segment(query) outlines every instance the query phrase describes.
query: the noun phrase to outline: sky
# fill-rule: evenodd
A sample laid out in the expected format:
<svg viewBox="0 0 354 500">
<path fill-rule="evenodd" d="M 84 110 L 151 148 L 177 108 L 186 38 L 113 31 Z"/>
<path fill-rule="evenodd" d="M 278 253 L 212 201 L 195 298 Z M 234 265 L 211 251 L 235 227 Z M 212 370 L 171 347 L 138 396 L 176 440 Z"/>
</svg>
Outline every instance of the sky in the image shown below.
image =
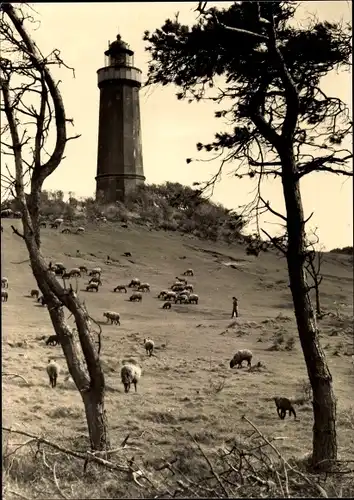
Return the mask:
<svg viewBox="0 0 354 500">
<path fill-rule="evenodd" d="M 96 71 L 105 65 L 104 52 L 119 32 L 134 52 L 135 65 L 143 71 L 143 81 L 146 77 L 149 58 L 143 36 L 145 30 L 153 31 L 178 12 L 181 23 L 192 24 L 195 20 L 195 2 L 140 2 L 92 3 L 48 3 L 32 4 L 42 25 L 32 34 L 37 44 L 45 55 L 55 48 L 61 49 L 62 57 L 67 64 L 75 69 L 75 79 L 70 71 L 63 69 L 53 74 L 62 80 L 60 86 L 68 117 L 73 118 L 75 127 L 68 126 L 68 133 L 82 134 L 80 138 L 67 144 L 64 163 L 44 183 L 44 189 L 53 190 L 73 191 L 76 196 L 92 196 L 95 191 L 95 180 L 97 164 L 99 94 Z M 176 98 L 177 87 L 167 86 L 142 89 L 140 95 L 144 171 L 147 183 L 179 182 L 186 185 L 206 180 L 218 169 L 219 161 L 186 163 L 186 158 L 197 158 L 196 143 L 210 141 L 220 127 L 220 120 L 214 119 L 215 103 L 203 102 L 189 104 Z M 343 178 L 314 172 L 301 181 L 301 187 L 305 217 L 315 212 L 306 228 L 310 230 L 315 228 L 325 249 L 353 245 L 353 184 L 351 178 Z M 240 180 L 226 173 L 221 182 L 217 184 L 212 200 L 234 210 L 250 201 L 255 184 L 251 179 Z M 336 21 L 340 19 L 351 22 L 351 1 L 306 1 L 298 9 L 298 20 L 305 19 L 309 13 L 316 13 L 320 20 Z M 351 73 L 338 74 L 334 73 L 325 78 L 324 89 L 332 95 L 338 97 L 351 106 Z M 263 197 L 271 202 L 276 211 L 285 211 L 280 181 L 270 181 L 263 186 Z M 279 228 L 274 217 L 268 214 L 262 220 L 263 227 L 274 235 Z M 225 7 L 229 2 L 221 2 L 212 4 Z"/>
</svg>

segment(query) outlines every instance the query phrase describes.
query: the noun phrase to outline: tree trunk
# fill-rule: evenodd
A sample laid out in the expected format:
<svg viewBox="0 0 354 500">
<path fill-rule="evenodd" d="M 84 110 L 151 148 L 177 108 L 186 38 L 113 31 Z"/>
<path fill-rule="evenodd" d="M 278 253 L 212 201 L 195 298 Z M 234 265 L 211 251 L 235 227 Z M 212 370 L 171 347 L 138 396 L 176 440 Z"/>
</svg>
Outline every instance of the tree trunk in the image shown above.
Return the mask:
<svg viewBox="0 0 354 500">
<path fill-rule="evenodd" d="M 35 235 L 24 226 L 24 235 L 30 258 L 32 270 L 39 287 L 47 301 L 48 309 L 54 329 L 59 338 L 68 367 L 70 373 L 80 393 L 84 404 L 88 430 L 92 450 L 103 451 L 109 448 L 108 426 L 104 407 L 105 397 L 105 382 L 102 369 L 88 325 L 88 320 L 82 307 L 76 298 L 70 296 L 70 292 L 64 290 L 52 274 L 48 273 L 45 261 L 35 242 Z M 74 334 L 66 322 L 64 312 L 64 302 L 75 318 L 78 333 Z M 80 337 L 77 343 L 76 334 Z M 81 361 L 83 356 L 85 362 Z"/>
<path fill-rule="evenodd" d="M 296 168 L 293 155 L 288 153 L 282 160 L 283 171 L 282 182 L 287 214 L 288 247 L 287 256 L 287 261 L 290 283 L 298 331 L 313 395 L 313 412 L 314 418 L 312 463 L 314 467 L 322 467 L 330 465 L 330 461 L 337 459 L 336 414 L 336 403 L 332 385 L 332 377 L 328 367 L 323 349 L 320 345 L 317 326 L 304 274 L 305 252 L 305 236 L 303 210 L 299 184 L 296 174 Z"/>
<path fill-rule="evenodd" d="M 318 317 L 322 316 L 321 315 L 320 295 L 319 290 L 319 285 L 317 279 L 315 282 L 315 292 L 316 308 L 316 312 Z"/>
</svg>

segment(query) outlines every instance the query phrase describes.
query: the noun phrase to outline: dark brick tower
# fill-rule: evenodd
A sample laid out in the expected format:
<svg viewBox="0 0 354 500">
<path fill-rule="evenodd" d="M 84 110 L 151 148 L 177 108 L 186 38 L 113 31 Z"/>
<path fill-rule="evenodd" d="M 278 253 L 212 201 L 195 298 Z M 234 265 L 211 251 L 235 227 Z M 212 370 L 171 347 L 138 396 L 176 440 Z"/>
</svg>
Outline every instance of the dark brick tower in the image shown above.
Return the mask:
<svg viewBox="0 0 354 500">
<path fill-rule="evenodd" d="M 118 34 L 117 40 L 109 45 L 109 49 L 105 52 L 106 60 L 106 66 L 98 70 L 98 85 L 100 93 L 98 148 L 96 186 L 96 198 L 106 202 L 125 201 L 126 192 L 134 189 L 145 181 L 143 166 L 140 118 L 139 91 L 141 84 L 141 70 L 134 67 L 133 53 Z"/>
</svg>

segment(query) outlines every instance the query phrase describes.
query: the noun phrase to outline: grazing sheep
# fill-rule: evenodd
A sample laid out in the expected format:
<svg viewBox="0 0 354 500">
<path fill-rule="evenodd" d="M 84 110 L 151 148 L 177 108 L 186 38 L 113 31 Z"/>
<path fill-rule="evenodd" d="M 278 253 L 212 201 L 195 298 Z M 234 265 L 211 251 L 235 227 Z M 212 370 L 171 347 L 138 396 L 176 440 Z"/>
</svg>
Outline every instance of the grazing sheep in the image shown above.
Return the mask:
<svg viewBox="0 0 354 500">
<path fill-rule="evenodd" d="M 22 216 L 21 212 L 20 211 L 16 211 L 13 213 L 13 217 L 16 218 L 21 218 Z"/>
<path fill-rule="evenodd" d="M 8 293 L 7 291 L 2 289 L 1 292 L 1 299 L 3 302 L 7 302 L 8 300 Z"/>
<path fill-rule="evenodd" d="M 76 230 L 76 233 L 79 234 L 85 232 L 85 228 L 80 226 L 80 228 L 79 226 Z"/>
<path fill-rule="evenodd" d="M 57 223 L 50 223 L 50 228 L 57 229 L 59 226 Z"/>
<path fill-rule="evenodd" d="M 164 309 L 171 309 L 171 303 L 169 302 L 165 302 L 162 307 Z"/>
<path fill-rule="evenodd" d="M 144 346 L 148 355 L 151 356 L 152 356 L 154 348 L 154 341 L 150 339 L 144 339 Z"/>
<path fill-rule="evenodd" d="M 137 392 L 137 384 L 141 376 L 142 371 L 140 366 L 132 363 L 127 363 L 122 366 L 121 371 L 121 380 L 124 386 L 125 393 L 128 393 L 130 389 L 131 384 L 133 383 L 135 388 L 135 392 Z"/>
<path fill-rule="evenodd" d="M 242 367 L 242 363 L 244 360 L 247 361 L 248 365 L 246 366 L 251 366 L 252 355 L 253 357 L 252 351 L 251 351 L 247 349 L 243 349 L 237 351 L 234 356 L 230 362 L 230 368 L 233 368 L 235 365 L 238 369 Z"/>
<path fill-rule="evenodd" d="M 179 292 L 183 290 L 184 290 L 184 284 L 180 283 L 174 283 L 176 284 L 172 285 L 171 290 L 175 292 Z"/>
<path fill-rule="evenodd" d="M 101 273 L 102 273 L 102 269 L 99 267 L 95 267 L 97 268 L 92 269 L 89 274 L 90 277 L 96 276 L 100 277 Z"/>
<path fill-rule="evenodd" d="M 63 280 L 68 279 L 70 279 L 72 277 L 70 273 L 71 272 L 63 272 L 62 274 L 62 278 Z"/>
<path fill-rule="evenodd" d="M 182 305 L 182 303 L 190 303 L 190 297 L 187 296 L 189 295 L 183 294 L 178 294 L 175 300 L 176 305 L 179 301 Z"/>
<path fill-rule="evenodd" d="M 58 269 L 63 269 L 65 272 L 66 268 L 63 264 L 64 263 L 58 262 L 53 265 Z"/>
<path fill-rule="evenodd" d="M 81 277 L 81 273 L 80 268 L 72 268 L 72 269 L 68 271 L 68 274 L 73 277 Z"/>
<path fill-rule="evenodd" d="M 92 277 L 89 281 L 89 284 L 93 283 L 97 283 L 98 285 L 102 285 L 102 282 L 100 278 L 96 277 Z"/>
<path fill-rule="evenodd" d="M 184 286 L 184 290 L 188 291 L 192 293 L 193 293 L 194 289 L 192 284 L 187 284 Z"/>
<path fill-rule="evenodd" d="M 165 296 L 165 300 L 169 301 L 174 300 L 175 300 L 175 299 L 177 295 L 174 291 L 168 291 Z"/>
<path fill-rule="evenodd" d="M 107 318 L 107 322 L 111 321 L 111 324 L 116 323 L 114 324 L 120 325 L 120 313 L 108 311 L 103 313 L 103 316 Z"/>
<path fill-rule="evenodd" d="M 36 289 L 32 289 L 30 293 L 31 298 L 35 298 L 38 299 L 39 295 L 39 291 Z"/>
<path fill-rule="evenodd" d="M 39 227 L 44 228 L 48 227 L 46 226 L 48 225 L 44 222 L 40 222 Z"/>
<path fill-rule="evenodd" d="M 1 280 L 1 286 L 4 288 L 8 288 L 8 278 L 6 277 L 2 277 Z"/>
<path fill-rule="evenodd" d="M 94 289 L 97 293 L 99 289 L 99 285 L 96 283 L 90 283 L 88 286 L 87 284 L 86 291 L 94 291 Z"/>
<path fill-rule="evenodd" d="M 165 297 L 168 292 L 168 290 L 163 290 L 158 294 L 157 298 L 165 299 Z"/>
<path fill-rule="evenodd" d="M 193 303 L 198 304 L 199 298 L 199 296 L 198 295 L 193 293 L 189 295 L 189 303 Z"/>
<path fill-rule="evenodd" d="M 150 292 L 150 285 L 147 283 L 143 283 L 139 285 L 137 289 L 139 291 L 146 292 Z"/>
<path fill-rule="evenodd" d="M 194 276 L 194 272 L 193 269 L 190 268 L 186 270 L 183 274 L 185 276 Z"/>
<path fill-rule="evenodd" d="M 49 378 L 49 382 L 52 388 L 56 388 L 57 379 L 60 372 L 60 367 L 54 360 L 48 359 L 48 364 L 46 368 Z"/>
<path fill-rule="evenodd" d="M 132 279 L 130 283 L 129 282 L 128 287 L 139 287 L 141 283 L 141 281 L 139 279 L 135 278 L 133 279 Z"/>
<path fill-rule="evenodd" d="M 61 225 L 64 221 L 64 219 L 62 218 L 58 218 L 54 220 L 54 223 L 58 225 L 58 226 Z"/>
<path fill-rule="evenodd" d="M 66 234 L 71 234 L 72 232 L 73 231 L 69 228 L 64 228 L 61 232 L 61 233 Z"/>
<path fill-rule="evenodd" d="M 129 300 L 132 301 L 136 302 L 137 301 L 141 302 L 142 300 L 142 293 L 140 292 L 135 292 L 130 296 Z"/>
<path fill-rule="evenodd" d="M 46 345 L 50 345 L 53 346 L 59 345 L 57 344 L 60 343 L 59 338 L 56 334 L 54 335 L 49 336 L 47 340 L 46 341 Z"/>
<path fill-rule="evenodd" d="M 284 419 L 286 415 L 286 412 L 289 411 L 289 417 L 290 417 L 292 413 L 294 415 L 294 419 L 296 419 L 296 413 L 291 402 L 288 398 L 282 397 L 274 397 L 274 399 L 276 406 L 278 415 L 280 419 Z"/>
<path fill-rule="evenodd" d="M 117 291 L 127 293 L 127 289 L 126 289 L 125 285 L 117 285 L 114 289 L 113 291 L 115 292 Z"/>
<path fill-rule="evenodd" d="M 12 216 L 13 214 L 13 213 L 12 209 L 5 209 L 1 211 L 1 218 L 7 218 Z"/>
<path fill-rule="evenodd" d="M 127 257 L 131 257 L 132 256 L 131 252 L 125 252 L 124 251 L 123 256 Z"/>
<path fill-rule="evenodd" d="M 65 273 L 65 268 L 63 269 L 64 268 L 59 268 L 55 267 L 53 268 L 54 270 L 55 275 L 58 275 L 63 276 Z"/>
<path fill-rule="evenodd" d="M 181 282 L 182 283 L 187 284 L 187 280 L 184 278 L 176 277 L 175 280 L 176 278 L 177 282 Z"/>
<path fill-rule="evenodd" d="M 87 275 L 88 270 L 86 266 L 82 265 L 78 267 L 80 268 L 79 269 L 81 273 L 86 273 Z"/>
</svg>

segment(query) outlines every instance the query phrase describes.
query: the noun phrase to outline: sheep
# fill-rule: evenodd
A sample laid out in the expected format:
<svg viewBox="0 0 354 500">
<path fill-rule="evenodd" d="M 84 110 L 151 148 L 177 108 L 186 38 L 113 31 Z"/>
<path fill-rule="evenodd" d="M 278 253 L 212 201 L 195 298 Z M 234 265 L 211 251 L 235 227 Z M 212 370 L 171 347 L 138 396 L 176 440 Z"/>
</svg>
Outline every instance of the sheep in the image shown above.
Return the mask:
<svg viewBox="0 0 354 500">
<path fill-rule="evenodd" d="M 65 272 L 66 267 L 62 264 L 64 263 L 58 262 L 57 261 L 54 265 L 55 267 L 59 269 L 63 269 Z"/>
<path fill-rule="evenodd" d="M 49 382 L 52 388 L 56 388 L 57 379 L 60 373 L 60 367 L 54 360 L 48 359 L 48 364 L 46 368 L 49 378 Z"/>
<path fill-rule="evenodd" d="M 294 419 L 296 419 L 296 413 L 291 402 L 288 398 L 282 397 L 274 397 L 274 399 L 276 406 L 278 415 L 280 419 L 284 419 L 286 415 L 286 412 L 289 411 L 289 417 L 290 417 L 292 413 L 294 415 Z"/>
<path fill-rule="evenodd" d="M 2 289 L 1 292 L 1 299 L 3 302 L 7 302 L 8 300 L 8 293 L 7 291 Z"/>
<path fill-rule="evenodd" d="M 194 276 L 194 272 L 193 269 L 190 268 L 186 270 L 183 274 L 185 276 Z"/>
<path fill-rule="evenodd" d="M 133 383 L 135 388 L 135 392 L 137 392 L 137 384 L 141 376 L 142 371 L 140 366 L 136 364 L 132 363 L 127 363 L 122 366 L 121 371 L 121 380 L 124 386 L 125 393 L 128 393 L 130 389 L 131 384 Z"/>
<path fill-rule="evenodd" d="M 154 348 L 154 341 L 148 338 L 149 339 L 144 339 L 144 346 L 148 355 L 151 356 L 152 356 Z"/>
<path fill-rule="evenodd" d="M 76 233 L 79 234 L 85 232 L 85 228 L 80 226 L 80 228 L 79 226 L 76 230 Z"/>
<path fill-rule="evenodd" d="M 50 228 L 57 229 L 59 226 L 57 223 L 50 223 Z"/>
<path fill-rule="evenodd" d="M 165 300 L 169 301 L 170 300 L 175 300 L 175 299 L 177 295 L 176 293 L 172 291 L 168 291 L 165 296 Z"/>
<path fill-rule="evenodd" d="M 72 277 L 70 273 L 71 272 L 63 272 L 62 274 L 62 278 L 63 280 L 68 279 L 70 279 Z"/>
<path fill-rule="evenodd" d="M 65 274 L 65 268 L 63 269 L 64 268 L 59 268 L 55 267 L 53 268 L 54 270 L 55 275 L 59 275 L 61 276 Z"/>
<path fill-rule="evenodd" d="M 176 284 L 172 285 L 171 290 L 175 292 L 179 292 L 183 290 L 184 288 L 184 284 L 180 283 L 179 284 L 175 283 Z"/>
<path fill-rule="evenodd" d="M 36 289 L 32 289 L 30 293 L 31 298 L 35 298 L 38 299 L 39 295 L 39 291 Z"/>
<path fill-rule="evenodd" d="M 1 286 L 4 288 L 8 288 L 8 278 L 6 277 L 2 277 L 1 280 Z"/>
<path fill-rule="evenodd" d="M 58 218 L 54 220 L 54 224 L 57 224 L 58 226 L 62 224 L 64 221 L 64 219 L 62 218 Z"/>
<path fill-rule="evenodd" d="M 193 293 L 189 295 L 189 303 L 193 303 L 198 304 L 199 298 L 199 296 L 198 295 Z"/>
<path fill-rule="evenodd" d="M 54 346 L 58 345 L 59 342 L 60 344 L 59 337 L 56 335 L 50 335 L 46 341 L 46 345 L 49 345 Z"/>
<path fill-rule="evenodd" d="M 101 273 L 102 273 L 102 269 L 99 267 L 97 267 L 93 269 L 89 272 L 89 276 L 91 277 L 96 276 L 100 277 Z"/>
<path fill-rule="evenodd" d="M 47 226 L 46 222 L 40 222 L 39 227 L 44 228 L 48 227 Z"/>
<path fill-rule="evenodd" d="M 194 289 L 192 284 L 187 284 L 184 286 L 184 290 L 191 291 L 189 292 L 193 293 Z"/>
<path fill-rule="evenodd" d="M 110 319 L 112 325 L 114 322 L 115 324 L 120 325 L 120 313 L 108 311 L 103 313 L 103 316 L 107 318 L 107 323 Z"/>
<path fill-rule="evenodd" d="M 141 302 L 142 300 L 142 293 L 140 292 L 135 292 L 130 296 L 129 300 L 132 301 L 136 301 L 134 302 L 138 301 Z"/>
<path fill-rule="evenodd" d="M 190 298 L 185 294 L 178 294 L 175 300 L 176 305 L 179 301 L 182 305 L 182 303 L 190 303 Z"/>
<path fill-rule="evenodd" d="M 81 273 L 80 268 L 72 268 L 72 269 L 68 271 L 68 274 L 73 277 L 81 277 Z"/>
<path fill-rule="evenodd" d="M 150 290 L 150 285 L 147 283 L 143 283 L 139 285 L 137 289 L 139 291 L 145 292 L 149 292 Z"/>
<path fill-rule="evenodd" d="M 8 218 L 12 216 L 13 214 L 13 213 L 12 209 L 6 209 L 1 211 L 1 218 Z"/>
<path fill-rule="evenodd" d="M 131 257 L 132 256 L 131 252 L 125 252 L 124 251 L 123 256 L 127 257 Z"/>
<path fill-rule="evenodd" d="M 187 280 L 184 278 L 176 277 L 175 280 L 176 278 L 177 282 L 181 282 L 182 283 L 187 284 Z"/>
<path fill-rule="evenodd" d="M 168 290 L 163 290 L 158 294 L 157 298 L 165 299 L 165 297 L 168 292 Z"/>
<path fill-rule="evenodd" d="M 244 360 L 247 361 L 249 368 L 251 365 L 252 355 L 253 357 L 252 351 L 251 351 L 247 349 L 243 349 L 237 351 L 234 356 L 230 362 L 230 368 L 233 368 L 235 365 L 238 369 L 242 367 L 242 363 Z"/>
<path fill-rule="evenodd" d="M 130 283 L 129 282 L 128 287 L 139 287 L 141 285 L 141 281 L 137 278 L 133 278 L 135 279 L 132 279 Z"/>
<path fill-rule="evenodd" d="M 127 293 L 127 289 L 126 289 L 125 285 L 117 285 L 113 290 L 114 292 L 118 291 L 120 292 L 124 291 L 124 293 Z"/>
<path fill-rule="evenodd" d="M 100 278 L 96 277 L 92 277 L 89 281 L 89 284 L 93 283 L 97 283 L 98 285 L 102 285 L 102 282 Z"/>
<path fill-rule="evenodd" d="M 86 266 L 82 265 L 81 266 L 80 264 L 79 269 L 81 273 L 86 273 L 87 275 L 88 270 Z"/>
<path fill-rule="evenodd" d="M 66 234 L 68 234 L 72 232 L 70 228 L 64 228 L 61 232 L 61 233 Z"/>
<path fill-rule="evenodd" d="M 171 303 L 169 302 L 165 302 L 162 307 L 164 309 L 171 309 Z"/>
<path fill-rule="evenodd" d="M 22 216 L 21 212 L 20 211 L 16 211 L 13 213 L 13 217 L 16 218 L 21 218 Z"/>
<path fill-rule="evenodd" d="M 99 287 L 98 283 L 90 283 L 90 284 L 86 286 L 86 291 L 91 291 L 95 290 L 97 293 L 99 289 Z"/>
</svg>

